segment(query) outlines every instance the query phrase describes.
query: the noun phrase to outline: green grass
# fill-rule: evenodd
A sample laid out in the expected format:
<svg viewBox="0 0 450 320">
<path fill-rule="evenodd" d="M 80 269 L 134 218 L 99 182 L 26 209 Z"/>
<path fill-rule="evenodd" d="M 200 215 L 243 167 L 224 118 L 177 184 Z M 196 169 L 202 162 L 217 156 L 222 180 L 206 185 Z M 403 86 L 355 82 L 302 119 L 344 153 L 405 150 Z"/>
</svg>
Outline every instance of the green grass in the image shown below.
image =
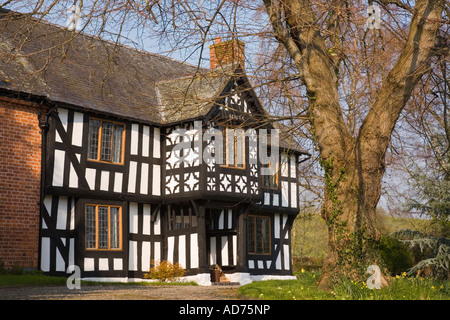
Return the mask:
<svg viewBox="0 0 450 320">
<path fill-rule="evenodd" d="M 351 281 L 345 282 L 335 287 L 332 292 L 325 292 L 317 288 L 318 272 L 306 272 L 298 274 L 298 280 L 272 280 L 255 282 L 242 286 L 238 289 L 239 295 L 266 300 L 450 300 L 450 281 L 439 281 L 430 279 L 416 278 L 407 278 L 403 276 L 392 279 L 390 286 L 379 290 L 368 289 L 365 283 L 355 283 Z"/>
<path fill-rule="evenodd" d="M 52 277 L 37 273 L 27 273 L 19 275 L 5 274 L 0 275 L 0 287 L 5 286 L 35 286 L 42 285 L 40 286 L 47 285 L 66 285 L 67 278 L 63 277 Z"/>
</svg>

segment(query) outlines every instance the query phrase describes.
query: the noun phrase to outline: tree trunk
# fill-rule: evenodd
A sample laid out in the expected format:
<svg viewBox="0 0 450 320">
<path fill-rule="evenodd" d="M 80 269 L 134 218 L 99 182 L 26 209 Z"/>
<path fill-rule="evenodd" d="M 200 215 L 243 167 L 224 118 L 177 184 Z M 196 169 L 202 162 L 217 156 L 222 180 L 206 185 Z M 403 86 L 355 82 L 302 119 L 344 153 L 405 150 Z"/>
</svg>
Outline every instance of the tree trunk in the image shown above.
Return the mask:
<svg viewBox="0 0 450 320">
<path fill-rule="evenodd" d="M 338 94 L 340 57 L 328 50 L 325 39 L 321 35 L 312 4 L 307 0 L 287 0 L 281 1 L 263 0 L 277 40 L 285 47 L 298 68 L 300 77 L 307 90 L 309 104 L 308 109 L 312 131 L 320 153 L 320 161 L 325 173 L 324 202 L 321 213 L 328 226 L 328 255 L 325 260 L 318 287 L 329 289 L 334 282 L 344 277 L 359 281 L 365 281 L 370 275 L 365 273 L 369 266 L 381 262 L 376 248 L 379 237 L 375 224 L 375 212 L 381 193 L 381 183 L 384 172 L 385 155 L 394 126 L 414 87 L 426 71 L 433 55 L 436 33 L 444 6 L 443 1 L 432 1 L 420 0 L 416 1 L 408 37 L 401 55 L 377 92 L 377 99 L 370 108 L 357 136 L 353 136 L 347 127 L 343 117 Z M 382 283 L 386 284 L 385 279 L 382 275 Z"/>
</svg>

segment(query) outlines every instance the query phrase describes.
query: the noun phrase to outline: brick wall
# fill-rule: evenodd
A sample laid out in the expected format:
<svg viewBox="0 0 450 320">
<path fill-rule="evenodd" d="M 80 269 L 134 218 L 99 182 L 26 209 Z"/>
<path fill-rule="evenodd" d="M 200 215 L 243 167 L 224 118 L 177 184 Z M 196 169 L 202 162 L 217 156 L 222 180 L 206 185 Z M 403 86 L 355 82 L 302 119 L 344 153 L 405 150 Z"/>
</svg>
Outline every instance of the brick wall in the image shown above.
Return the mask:
<svg viewBox="0 0 450 320">
<path fill-rule="evenodd" d="M 41 158 L 41 136 L 37 114 L 40 110 L 37 106 L 27 102 L 21 102 L 16 100 L 0 97 L 0 261 L 4 262 L 7 268 L 15 265 L 19 265 L 25 268 L 38 268 L 39 228 L 39 209 Z"/>
</svg>

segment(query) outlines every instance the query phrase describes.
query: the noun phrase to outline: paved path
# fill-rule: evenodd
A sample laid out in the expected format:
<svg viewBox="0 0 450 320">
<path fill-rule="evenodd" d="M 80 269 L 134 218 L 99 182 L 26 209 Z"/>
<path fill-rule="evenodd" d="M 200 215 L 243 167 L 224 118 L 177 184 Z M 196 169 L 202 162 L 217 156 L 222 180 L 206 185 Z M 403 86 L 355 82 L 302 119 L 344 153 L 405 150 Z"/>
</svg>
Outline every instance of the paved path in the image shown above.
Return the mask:
<svg viewBox="0 0 450 320">
<path fill-rule="evenodd" d="M 59 286 L 10 287 L 0 287 L 0 300 L 235 300 L 240 298 L 237 292 L 237 286 L 213 286 L 209 287 L 199 286 L 153 286 L 111 285 L 82 285 L 80 290 L 75 289 L 71 290 L 65 287 Z"/>
</svg>

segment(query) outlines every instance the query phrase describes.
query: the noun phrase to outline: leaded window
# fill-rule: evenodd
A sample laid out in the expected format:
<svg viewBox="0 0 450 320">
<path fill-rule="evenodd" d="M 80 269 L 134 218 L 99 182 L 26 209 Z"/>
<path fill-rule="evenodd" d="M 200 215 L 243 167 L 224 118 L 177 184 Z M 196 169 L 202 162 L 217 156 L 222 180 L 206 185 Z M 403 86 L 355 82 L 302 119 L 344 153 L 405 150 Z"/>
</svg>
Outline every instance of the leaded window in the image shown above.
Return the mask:
<svg viewBox="0 0 450 320">
<path fill-rule="evenodd" d="M 90 160 L 114 163 L 119 164 L 123 164 L 123 150 L 125 126 L 124 124 L 91 118 L 89 122 L 88 158 Z"/>
<path fill-rule="evenodd" d="M 101 205 L 86 205 L 85 210 L 85 245 L 86 249 L 113 250 L 121 249 L 121 207 Z"/>
</svg>

